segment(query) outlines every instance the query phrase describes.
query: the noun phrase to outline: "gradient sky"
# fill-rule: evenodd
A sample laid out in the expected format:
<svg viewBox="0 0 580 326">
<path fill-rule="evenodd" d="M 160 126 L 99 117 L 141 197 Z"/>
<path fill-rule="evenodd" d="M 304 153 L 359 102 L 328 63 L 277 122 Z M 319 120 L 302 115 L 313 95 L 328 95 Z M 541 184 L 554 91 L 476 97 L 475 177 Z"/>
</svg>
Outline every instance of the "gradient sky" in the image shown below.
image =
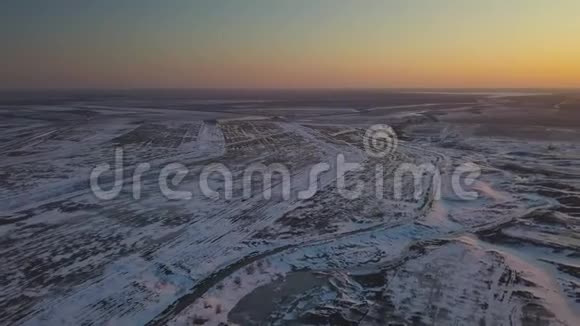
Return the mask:
<svg viewBox="0 0 580 326">
<path fill-rule="evenodd" d="M 203 1 L 167 0 L 1 0 L 0 5 L 0 88 L 70 88 L 209 87 L 279 88 L 388 87 L 580 87 L 580 0 L 574 0 L 286 0 L 211 0 Z"/>
</svg>

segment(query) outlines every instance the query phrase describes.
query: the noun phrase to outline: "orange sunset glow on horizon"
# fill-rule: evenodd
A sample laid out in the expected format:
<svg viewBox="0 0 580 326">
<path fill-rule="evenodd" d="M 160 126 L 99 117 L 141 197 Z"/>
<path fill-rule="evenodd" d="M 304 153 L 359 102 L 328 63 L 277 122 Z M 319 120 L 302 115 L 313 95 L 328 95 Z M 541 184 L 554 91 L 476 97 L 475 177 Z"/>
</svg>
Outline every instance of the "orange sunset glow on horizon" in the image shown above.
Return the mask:
<svg viewBox="0 0 580 326">
<path fill-rule="evenodd" d="M 125 2 L 103 1 L 86 5 L 61 0 L 42 3 L 9 1 L 0 5 L 3 46 L 1 88 L 313 88 L 571 88 L 580 87 L 580 22 L 577 18 L 580 2 L 564 0 L 462 1 L 323 1 L 129 1 Z"/>
</svg>

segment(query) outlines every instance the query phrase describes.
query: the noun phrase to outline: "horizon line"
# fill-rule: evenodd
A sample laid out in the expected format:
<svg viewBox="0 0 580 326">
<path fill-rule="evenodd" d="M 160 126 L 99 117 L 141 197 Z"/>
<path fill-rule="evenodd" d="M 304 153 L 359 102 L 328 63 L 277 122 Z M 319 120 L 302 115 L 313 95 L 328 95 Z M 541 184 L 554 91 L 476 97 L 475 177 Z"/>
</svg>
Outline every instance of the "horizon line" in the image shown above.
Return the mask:
<svg viewBox="0 0 580 326">
<path fill-rule="evenodd" d="M 45 91 L 158 91 L 239 91 L 334 91 L 363 91 L 367 90 L 376 91 L 440 91 L 444 90 L 469 91 L 495 91 L 510 90 L 545 91 L 549 90 L 558 91 L 580 90 L 580 86 L 572 87 L 554 87 L 544 86 L 542 87 L 303 87 L 305 88 L 297 87 L 109 87 L 79 87 L 25 88 L 0 88 L 0 92 L 6 92 Z"/>
</svg>

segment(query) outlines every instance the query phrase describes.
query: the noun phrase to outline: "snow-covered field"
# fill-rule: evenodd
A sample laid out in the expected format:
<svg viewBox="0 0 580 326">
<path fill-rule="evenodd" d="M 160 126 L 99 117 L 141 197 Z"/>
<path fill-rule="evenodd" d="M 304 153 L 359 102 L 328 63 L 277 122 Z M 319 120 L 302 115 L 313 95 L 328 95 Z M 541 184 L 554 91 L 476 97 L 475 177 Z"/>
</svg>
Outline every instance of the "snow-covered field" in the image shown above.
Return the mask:
<svg viewBox="0 0 580 326">
<path fill-rule="evenodd" d="M 293 99 L 288 96 L 266 99 L 162 98 L 116 99 L 98 97 L 51 100 L 47 104 L 0 101 L 0 324 L 31 325 L 510 325 L 580 325 L 580 96 L 573 95 L 422 94 L 406 93 L 373 97 L 365 93 L 327 101 L 327 96 Z M 291 173 L 292 196 L 282 199 L 282 181 L 274 176 L 271 199 L 265 199 L 258 181 L 249 199 L 244 196 L 243 172 L 254 163 L 283 164 Z M 428 191 L 413 199 L 414 178 L 403 178 L 403 199 L 396 199 L 393 172 L 402 164 L 432 164 L 441 172 L 441 198 Z M 89 184 L 90 173 L 98 164 L 115 164 L 115 148 L 123 148 L 123 191 L 111 200 L 97 199 Z M 379 123 L 391 125 L 400 137 L 396 151 L 383 158 L 369 156 L 362 144 L 366 128 Z M 210 198 L 203 195 L 198 181 L 205 166 L 221 163 L 232 173 L 232 198 Z M 190 190 L 191 199 L 169 200 L 159 188 L 159 172 L 170 163 L 181 163 L 189 172 L 172 190 Z M 464 162 L 479 166 L 482 175 L 465 188 L 478 194 L 475 200 L 462 200 L 451 187 L 452 172 Z M 346 187 L 352 189 L 363 179 L 362 194 L 353 200 L 337 194 L 337 155 L 363 167 L 346 175 Z M 312 166 L 327 162 L 330 168 L 317 179 L 318 191 L 306 200 L 295 195 L 309 186 Z M 151 166 L 140 178 L 140 197 L 135 199 L 133 171 L 142 162 Z M 224 180 L 214 174 L 209 180 L 210 186 L 223 195 Z M 105 173 L 101 178 L 102 188 L 113 188 L 113 175 Z M 382 169 L 382 196 L 377 197 L 376 168 Z M 428 188 L 431 182 L 427 175 L 420 181 Z"/>
</svg>

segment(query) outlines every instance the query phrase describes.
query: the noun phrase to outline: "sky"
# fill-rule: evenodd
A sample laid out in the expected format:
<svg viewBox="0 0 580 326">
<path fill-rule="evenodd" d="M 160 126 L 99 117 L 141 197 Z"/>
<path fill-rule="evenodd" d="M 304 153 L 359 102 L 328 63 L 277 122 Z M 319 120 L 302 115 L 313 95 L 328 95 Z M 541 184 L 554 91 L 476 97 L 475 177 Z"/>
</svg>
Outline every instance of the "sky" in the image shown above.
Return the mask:
<svg viewBox="0 0 580 326">
<path fill-rule="evenodd" d="M 29 88 L 503 88 L 547 88 L 580 87 L 580 0 L 228 0 L 1 0 L 0 5 L 0 89 Z"/>
</svg>

